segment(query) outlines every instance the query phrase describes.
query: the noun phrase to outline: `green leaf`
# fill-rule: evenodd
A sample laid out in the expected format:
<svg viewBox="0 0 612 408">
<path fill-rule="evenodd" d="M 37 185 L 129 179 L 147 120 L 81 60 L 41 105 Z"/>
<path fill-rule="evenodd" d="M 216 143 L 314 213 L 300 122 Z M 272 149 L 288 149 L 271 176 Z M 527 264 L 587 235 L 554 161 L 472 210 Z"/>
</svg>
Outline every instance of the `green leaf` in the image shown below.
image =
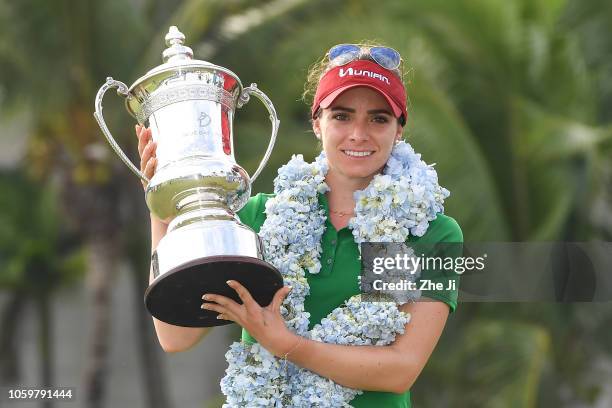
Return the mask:
<svg viewBox="0 0 612 408">
<path fill-rule="evenodd" d="M 457 219 L 466 230 L 463 235 L 470 241 L 489 240 L 504 240 L 509 238 L 509 233 L 490 171 L 481 151 L 449 99 L 443 94 L 436 91 L 435 87 L 416 79 L 412 88 L 413 114 L 410 123 L 410 135 L 416 150 L 423 153 L 424 159 L 428 162 L 435 162 L 441 184 L 451 190 L 451 195 L 446 204 L 446 212 Z"/>
</svg>

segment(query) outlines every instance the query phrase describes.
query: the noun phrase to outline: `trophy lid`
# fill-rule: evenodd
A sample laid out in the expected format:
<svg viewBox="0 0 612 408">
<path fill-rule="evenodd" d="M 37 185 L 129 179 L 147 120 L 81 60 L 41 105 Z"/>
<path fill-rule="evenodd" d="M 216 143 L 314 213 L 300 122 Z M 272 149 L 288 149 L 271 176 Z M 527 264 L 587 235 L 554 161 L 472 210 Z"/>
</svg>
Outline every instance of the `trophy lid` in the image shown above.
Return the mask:
<svg viewBox="0 0 612 408">
<path fill-rule="evenodd" d="M 176 72 L 199 71 L 213 71 L 222 72 L 234 78 L 237 82 L 241 91 L 243 87 L 241 82 L 237 75 L 228 69 L 202 60 L 193 59 L 193 52 L 191 48 L 184 45 L 185 35 L 175 26 L 171 26 L 165 37 L 165 42 L 168 47 L 163 51 L 162 56 L 164 63 L 150 70 L 146 74 L 135 81 L 129 89 L 129 92 L 133 91 L 136 87 L 145 85 L 149 92 L 154 90 L 163 80 L 166 77 L 174 75 Z"/>
<path fill-rule="evenodd" d="M 193 57 L 193 52 L 191 48 L 183 45 L 186 36 L 178 30 L 177 26 L 171 26 L 168 33 L 166 34 L 165 39 L 166 44 L 169 48 L 163 51 L 162 55 L 164 63 L 182 60 L 191 60 Z"/>
</svg>

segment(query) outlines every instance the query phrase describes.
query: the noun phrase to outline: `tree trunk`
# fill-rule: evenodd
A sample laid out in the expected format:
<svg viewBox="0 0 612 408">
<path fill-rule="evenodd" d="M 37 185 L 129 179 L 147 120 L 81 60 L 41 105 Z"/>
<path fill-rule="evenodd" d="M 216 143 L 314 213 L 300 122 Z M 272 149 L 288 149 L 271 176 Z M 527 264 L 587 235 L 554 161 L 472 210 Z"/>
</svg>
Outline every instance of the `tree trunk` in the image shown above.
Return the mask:
<svg viewBox="0 0 612 408">
<path fill-rule="evenodd" d="M 92 304 L 90 324 L 91 330 L 89 337 L 89 358 L 85 374 L 84 391 L 87 408 L 103 408 L 104 400 L 106 389 L 106 378 L 108 370 L 108 361 L 111 326 L 112 306 L 111 297 L 111 285 L 116 267 L 117 244 L 111 235 L 102 234 L 98 236 L 92 235 L 86 242 L 88 253 L 88 288 Z M 106 221 L 111 222 L 111 218 Z"/>
<path fill-rule="evenodd" d="M 41 362 L 40 367 L 41 371 L 40 376 L 40 384 L 45 388 L 55 386 L 53 378 L 52 363 L 52 329 L 53 325 L 52 318 L 50 297 L 48 293 L 42 293 L 37 301 L 39 321 L 39 346 Z M 41 402 L 41 408 L 54 408 L 53 399 L 43 399 Z"/>
<path fill-rule="evenodd" d="M 137 323 L 135 340 L 136 339 L 140 363 L 142 387 L 146 408 L 170 408 L 174 406 L 168 391 L 166 372 L 161 357 L 162 353 L 154 328 L 151 316 L 146 310 L 143 299 L 145 290 L 148 286 L 150 263 L 150 244 L 149 227 L 147 221 L 149 212 L 142 197 L 139 185 L 122 185 L 122 197 L 132 205 L 126 210 L 125 215 L 129 218 L 125 221 L 127 234 L 122 235 L 126 238 L 123 246 L 130 269 L 133 282 L 132 286 L 133 290 L 132 300 L 134 304 L 135 319 Z"/>
<path fill-rule="evenodd" d="M 20 325 L 25 317 L 26 295 L 20 291 L 16 290 L 11 296 L 3 310 L 0 325 L 0 383 L 5 384 L 19 384 L 21 377 L 21 372 L 19 364 L 19 350 L 18 333 Z"/>
<path fill-rule="evenodd" d="M 142 372 L 143 388 L 145 395 L 145 405 L 149 408 L 170 408 L 173 406 L 170 402 L 166 387 L 166 377 L 164 367 L 161 363 L 160 358 L 160 347 L 156 339 L 156 335 L 154 331 L 151 317 L 146 310 L 143 304 L 143 295 L 147 286 L 148 278 L 148 266 L 144 268 L 137 267 L 144 262 L 133 262 L 132 275 L 134 279 L 134 295 L 133 297 L 135 305 L 134 309 L 138 326 L 137 331 L 137 340 Z M 133 254 L 132 256 L 138 256 L 141 254 Z M 144 252 L 145 256 L 148 252 Z"/>
</svg>

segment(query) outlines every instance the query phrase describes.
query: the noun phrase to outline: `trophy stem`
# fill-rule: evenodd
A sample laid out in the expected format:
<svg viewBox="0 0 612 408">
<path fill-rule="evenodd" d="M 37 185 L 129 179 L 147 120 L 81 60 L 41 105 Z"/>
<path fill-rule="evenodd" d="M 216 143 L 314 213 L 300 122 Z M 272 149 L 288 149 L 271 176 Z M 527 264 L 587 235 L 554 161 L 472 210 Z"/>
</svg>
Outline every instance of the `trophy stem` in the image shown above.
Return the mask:
<svg viewBox="0 0 612 408">
<path fill-rule="evenodd" d="M 204 221 L 237 221 L 235 216 L 228 206 L 227 202 L 221 198 L 219 194 L 210 191 L 204 192 L 200 191 L 194 194 L 191 194 L 181 199 L 177 205 L 177 209 L 178 215 L 169 223 L 168 232 L 186 226 Z"/>
</svg>

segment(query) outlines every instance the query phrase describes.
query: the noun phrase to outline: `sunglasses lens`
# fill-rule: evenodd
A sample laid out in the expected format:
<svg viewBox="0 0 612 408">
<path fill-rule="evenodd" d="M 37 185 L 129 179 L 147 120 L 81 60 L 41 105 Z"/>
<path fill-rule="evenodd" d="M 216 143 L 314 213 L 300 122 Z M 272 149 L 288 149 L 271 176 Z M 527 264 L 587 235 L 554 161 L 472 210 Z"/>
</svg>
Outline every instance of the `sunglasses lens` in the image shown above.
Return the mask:
<svg viewBox="0 0 612 408">
<path fill-rule="evenodd" d="M 374 47 L 370 49 L 370 54 L 375 61 L 377 63 L 383 67 L 391 70 L 396 69 L 399 67 L 401 60 L 400 54 L 395 50 L 391 48 L 385 47 Z"/>
<path fill-rule="evenodd" d="M 339 66 L 344 65 L 358 58 L 360 53 L 360 49 L 358 46 L 350 44 L 340 44 L 331 48 L 329 52 L 329 60 L 335 64 L 333 65 Z"/>
</svg>

